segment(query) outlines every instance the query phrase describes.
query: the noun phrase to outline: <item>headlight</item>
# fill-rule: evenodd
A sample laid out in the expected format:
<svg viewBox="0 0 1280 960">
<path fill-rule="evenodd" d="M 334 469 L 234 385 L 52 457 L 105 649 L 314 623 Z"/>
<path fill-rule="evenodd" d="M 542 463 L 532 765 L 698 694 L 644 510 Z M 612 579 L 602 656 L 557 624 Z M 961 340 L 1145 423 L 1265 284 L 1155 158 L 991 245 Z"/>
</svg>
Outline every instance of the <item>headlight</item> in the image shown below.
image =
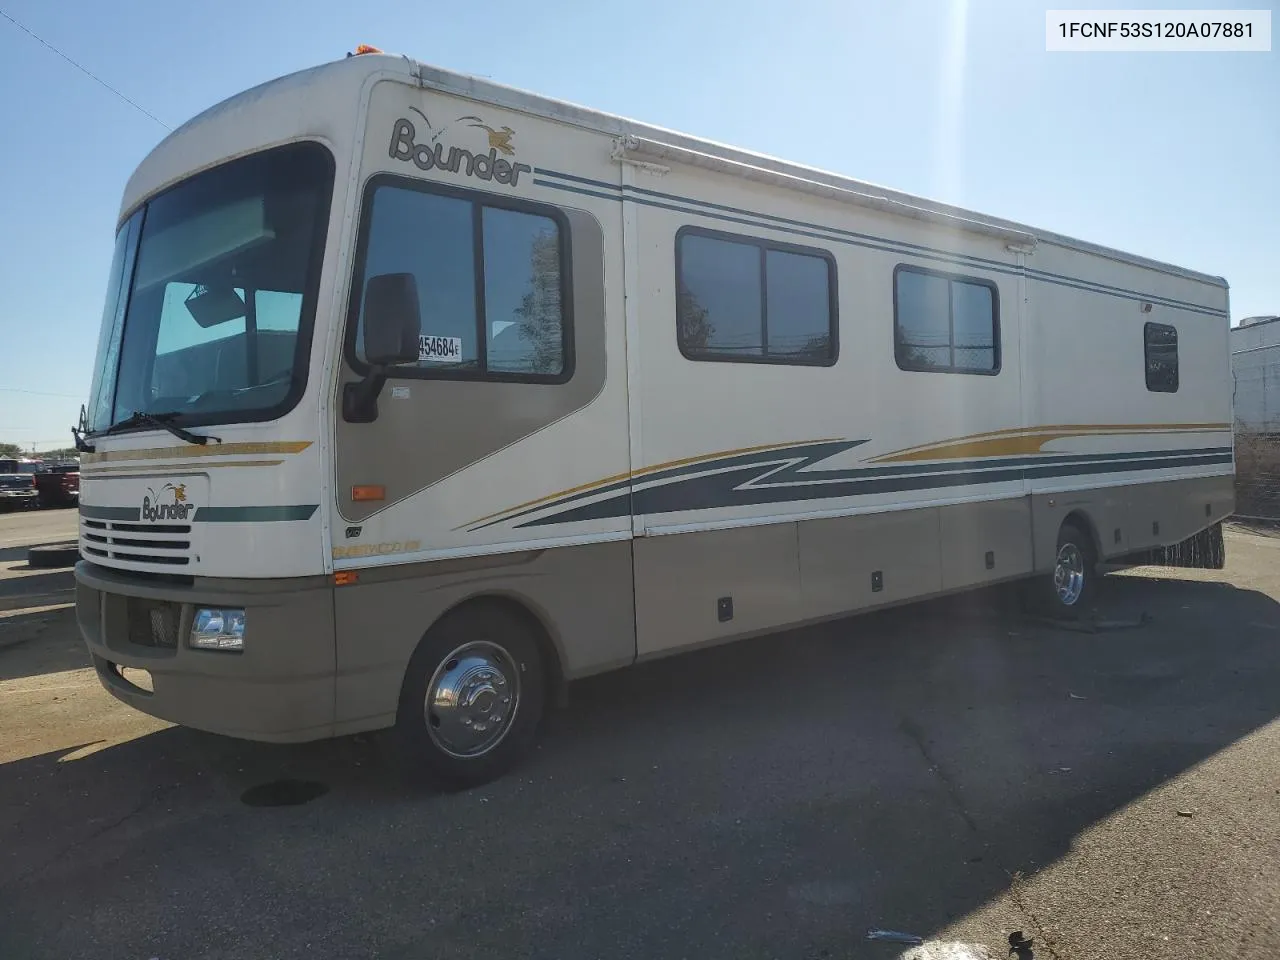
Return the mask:
<svg viewBox="0 0 1280 960">
<path fill-rule="evenodd" d="M 189 646 L 199 649 L 238 652 L 243 651 L 245 627 L 245 613 L 244 609 L 216 608 L 203 608 L 197 610 L 193 623 L 189 639 Z"/>
</svg>

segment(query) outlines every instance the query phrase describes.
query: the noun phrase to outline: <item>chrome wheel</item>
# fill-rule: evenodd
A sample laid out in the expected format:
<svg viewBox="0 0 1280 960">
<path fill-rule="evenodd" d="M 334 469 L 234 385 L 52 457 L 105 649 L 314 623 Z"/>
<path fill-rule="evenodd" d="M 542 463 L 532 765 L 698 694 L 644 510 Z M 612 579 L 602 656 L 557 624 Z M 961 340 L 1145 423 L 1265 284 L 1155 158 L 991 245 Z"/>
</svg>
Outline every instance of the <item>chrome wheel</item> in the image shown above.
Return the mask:
<svg viewBox="0 0 1280 960">
<path fill-rule="evenodd" d="M 1086 566 L 1084 554 L 1078 545 L 1072 542 L 1065 542 L 1059 549 L 1056 560 L 1053 577 L 1055 590 L 1059 601 L 1065 606 L 1070 607 L 1077 603 L 1084 591 Z"/>
<path fill-rule="evenodd" d="M 520 704 L 520 681 L 518 669 L 511 656 L 499 645 L 486 641 L 474 641 L 459 646 L 442 659 L 427 687 L 424 708 L 427 730 L 434 744 L 445 753 L 456 758 L 476 758 L 494 749 L 508 733 Z"/>
</svg>

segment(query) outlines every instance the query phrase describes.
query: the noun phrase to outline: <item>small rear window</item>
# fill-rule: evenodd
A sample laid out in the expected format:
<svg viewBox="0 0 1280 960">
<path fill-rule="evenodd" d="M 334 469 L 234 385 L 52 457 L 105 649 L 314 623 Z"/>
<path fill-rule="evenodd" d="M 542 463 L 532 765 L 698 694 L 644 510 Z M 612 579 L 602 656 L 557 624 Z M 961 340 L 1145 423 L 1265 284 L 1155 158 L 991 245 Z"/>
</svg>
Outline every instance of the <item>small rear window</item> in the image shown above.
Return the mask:
<svg viewBox="0 0 1280 960">
<path fill-rule="evenodd" d="M 1144 325 L 1145 375 L 1147 390 L 1154 392 L 1177 392 L 1179 385 L 1178 342 L 1177 329 L 1171 325 L 1149 322 Z"/>
</svg>

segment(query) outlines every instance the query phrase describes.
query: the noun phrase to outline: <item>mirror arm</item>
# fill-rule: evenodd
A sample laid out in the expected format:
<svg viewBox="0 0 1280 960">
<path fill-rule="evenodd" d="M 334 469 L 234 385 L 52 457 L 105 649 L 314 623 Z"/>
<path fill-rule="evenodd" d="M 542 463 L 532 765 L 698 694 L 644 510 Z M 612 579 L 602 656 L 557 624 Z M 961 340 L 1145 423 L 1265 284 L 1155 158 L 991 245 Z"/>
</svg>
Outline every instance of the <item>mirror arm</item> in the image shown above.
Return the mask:
<svg viewBox="0 0 1280 960">
<path fill-rule="evenodd" d="M 88 432 L 86 407 L 83 403 L 80 408 L 79 418 L 77 425 L 71 428 L 73 435 L 75 449 L 79 452 L 95 452 L 95 446 L 87 442 L 85 436 Z"/>
<path fill-rule="evenodd" d="M 372 423 L 378 418 L 377 401 L 387 380 L 387 369 L 384 365 L 372 366 L 361 381 L 345 383 L 342 397 L 343 419 L 350 423 Z"/>
</svg>

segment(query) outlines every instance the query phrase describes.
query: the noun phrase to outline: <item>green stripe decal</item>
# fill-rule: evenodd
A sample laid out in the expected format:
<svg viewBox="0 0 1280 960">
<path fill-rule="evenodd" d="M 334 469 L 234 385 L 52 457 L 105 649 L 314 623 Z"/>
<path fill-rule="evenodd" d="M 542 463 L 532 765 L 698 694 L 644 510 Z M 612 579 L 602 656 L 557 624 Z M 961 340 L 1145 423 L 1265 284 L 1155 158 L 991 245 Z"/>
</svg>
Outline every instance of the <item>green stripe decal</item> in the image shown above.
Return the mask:
<svg viewBox="0 0 1280 960">
<path fill-rule="evenodd" d="M 87 519 L 125 521 L 138 521 L 140 517 L 140 507 L 130 507 L 94 506 L 81 504 L 79 508 L 80 517 Z"/>
<path fill-rule="evenodd" d="M 318 508 L 318 505 L 287 505 L 285 506 L 253 506 L 219 507 L 201 506 L 196 511 L 192 522 L 215 522 L 219 523 L 240 522 L 270 522 L 308 520 Z"/>
</svg>

